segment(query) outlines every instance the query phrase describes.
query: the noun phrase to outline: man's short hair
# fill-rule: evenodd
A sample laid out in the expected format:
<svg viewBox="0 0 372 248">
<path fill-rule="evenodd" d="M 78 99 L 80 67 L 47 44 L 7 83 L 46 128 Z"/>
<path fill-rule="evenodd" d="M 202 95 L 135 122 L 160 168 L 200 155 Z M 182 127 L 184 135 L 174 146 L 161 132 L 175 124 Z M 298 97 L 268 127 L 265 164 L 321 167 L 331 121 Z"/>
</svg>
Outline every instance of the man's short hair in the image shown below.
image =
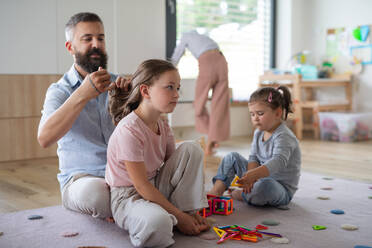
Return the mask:
<svg viewBox="0 0 372 248">
<path fill-rule="evenodd" d="M 65 33 L 66 41 L 71 41 L 73 37 L 73 31 L 76 25 L 81 22 L 100 22 L 103 26 L 103 23 L 99 16 L 97 14 L 89 12 L 81 12 L 72 16 L 66 24 L 65 27 Z"/>
</svg>

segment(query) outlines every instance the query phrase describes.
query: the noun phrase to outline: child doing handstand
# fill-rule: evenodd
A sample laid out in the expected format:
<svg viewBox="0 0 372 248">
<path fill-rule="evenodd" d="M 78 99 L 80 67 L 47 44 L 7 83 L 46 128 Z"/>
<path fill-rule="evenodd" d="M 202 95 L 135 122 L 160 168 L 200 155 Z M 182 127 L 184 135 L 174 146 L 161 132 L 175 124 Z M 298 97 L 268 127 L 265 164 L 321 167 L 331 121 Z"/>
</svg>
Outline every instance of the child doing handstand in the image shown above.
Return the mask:
<svg viewBox="0 0 372 248">
<path fill-rule="evenodd" d="M 212 189 L 209 193 L 215 195 L 222 195 L 229 186 L 236 175 L 241 178 L 236 182 L 242 185 L 243 190 L 236 190 L 232 192 L 232 197 L 239 200 L 242 200 L 251 205 L 262 206 L 266 205 L 275 206 L 288 205 L 297 189 L 300 175 L 301 159 L 301 154 L 298 140 L 282 120 L 287 120 L 287 116 L 291 111 L 291 96 L 288 88 L 281 86 L 276 89 L 271 87 L 260 88 L 252 94 L 248 104 L 252 123 L 256 128 L 251 146 L 250 155 L 248 160 L 236 152 L 231 153 L 224 157 L 219 167 L 217 174 L 213 179 L 214 184 Z"/>
<path fill-rule="evenodd" d="M 183 142 L 176 150 L 173 134 L 167 122 L 161 118 L 161 114 L 173 112 L 179 97 L 180 77 L 177 69 L 170 62 L 152 59 L 143 62 L 138 68 L 131 79 L 130 92 L 116 88 L 110 92 L 109 110 L 115 124 L 117 125 L 109 140 L 107 156 L 106 180 L 111 189 L 111 206 L 113 217 L 118 226 L 129 232 L 131 243 L 136 247 L 166 247 L 174 243 L 173 236 L 173 225 L 186 235 L 196 235 L 209 228 L 208 224 L 194 212 L 208 206 L 204 186 L 203 163 L 203 152 L 199 144 L 195 142 Z"/>
</svg>

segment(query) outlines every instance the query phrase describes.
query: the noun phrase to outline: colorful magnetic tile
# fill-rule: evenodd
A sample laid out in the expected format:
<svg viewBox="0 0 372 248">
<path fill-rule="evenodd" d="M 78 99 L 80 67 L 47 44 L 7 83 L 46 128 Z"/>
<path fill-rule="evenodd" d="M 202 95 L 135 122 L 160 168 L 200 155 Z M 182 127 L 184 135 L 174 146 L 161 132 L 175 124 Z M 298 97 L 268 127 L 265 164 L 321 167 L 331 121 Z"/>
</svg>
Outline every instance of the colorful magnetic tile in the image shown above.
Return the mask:
<svg viewBox="0 0 372 248">
<path fill-rule="evenodd" d="M 241 179 L 236 175 L 231 184 L 231 186 L 240 187 L 244 185 L 237 183 L 238 179 L 239 180 Z"/>
<path fill-rule="evenodd" d="M 216 227 L 213 227 L 213 229 L 220 238 L 224 235 L 222 234 L 225 234 L 227 232 L 223 230 Z"/>
</svg>

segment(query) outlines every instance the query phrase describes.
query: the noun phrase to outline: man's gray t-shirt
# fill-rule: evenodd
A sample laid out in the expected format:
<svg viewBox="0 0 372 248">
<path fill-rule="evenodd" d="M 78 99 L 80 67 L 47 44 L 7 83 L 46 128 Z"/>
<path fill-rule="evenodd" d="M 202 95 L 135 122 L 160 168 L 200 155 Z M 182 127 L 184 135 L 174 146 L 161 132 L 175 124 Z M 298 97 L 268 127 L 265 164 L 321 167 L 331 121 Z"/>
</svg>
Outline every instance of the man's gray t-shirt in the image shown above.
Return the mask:
<svg viewBox="0 0 372 248">
<path fill-rule="evenodd" d="M 257 129 L 254 134 L 254 135 L 249 158 L 249 162 L 255 161 L 262 166 L 265 165 L 268 169 L 270 174 L 269 176 L 283 185 L 289 192 L 293 196 L 297 188 L 299 182 L 301 165 L 301 153 L 298 140 L 290 129 L 283 122 L 274 132 L 268 140 L 263 141 L 264 132 Z"/>
</svg>

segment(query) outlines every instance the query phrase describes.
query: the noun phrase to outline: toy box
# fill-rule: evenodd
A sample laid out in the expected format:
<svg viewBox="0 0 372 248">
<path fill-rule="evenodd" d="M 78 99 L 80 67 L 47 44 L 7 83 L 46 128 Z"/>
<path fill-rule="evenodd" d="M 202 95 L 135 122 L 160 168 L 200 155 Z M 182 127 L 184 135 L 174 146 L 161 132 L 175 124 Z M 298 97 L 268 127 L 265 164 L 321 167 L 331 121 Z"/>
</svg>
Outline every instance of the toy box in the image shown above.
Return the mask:
<svg viewBox="0 0 372 248">
<path fill-rule="evenodd" d="M 319 123 L 321 139 L 324 140 L 336 141 L 345 142 L 351 142 L 365 140 L 372 138 L 372 113 L 350 113 L 328 112 L 319 112 Z"/>
</svg>

